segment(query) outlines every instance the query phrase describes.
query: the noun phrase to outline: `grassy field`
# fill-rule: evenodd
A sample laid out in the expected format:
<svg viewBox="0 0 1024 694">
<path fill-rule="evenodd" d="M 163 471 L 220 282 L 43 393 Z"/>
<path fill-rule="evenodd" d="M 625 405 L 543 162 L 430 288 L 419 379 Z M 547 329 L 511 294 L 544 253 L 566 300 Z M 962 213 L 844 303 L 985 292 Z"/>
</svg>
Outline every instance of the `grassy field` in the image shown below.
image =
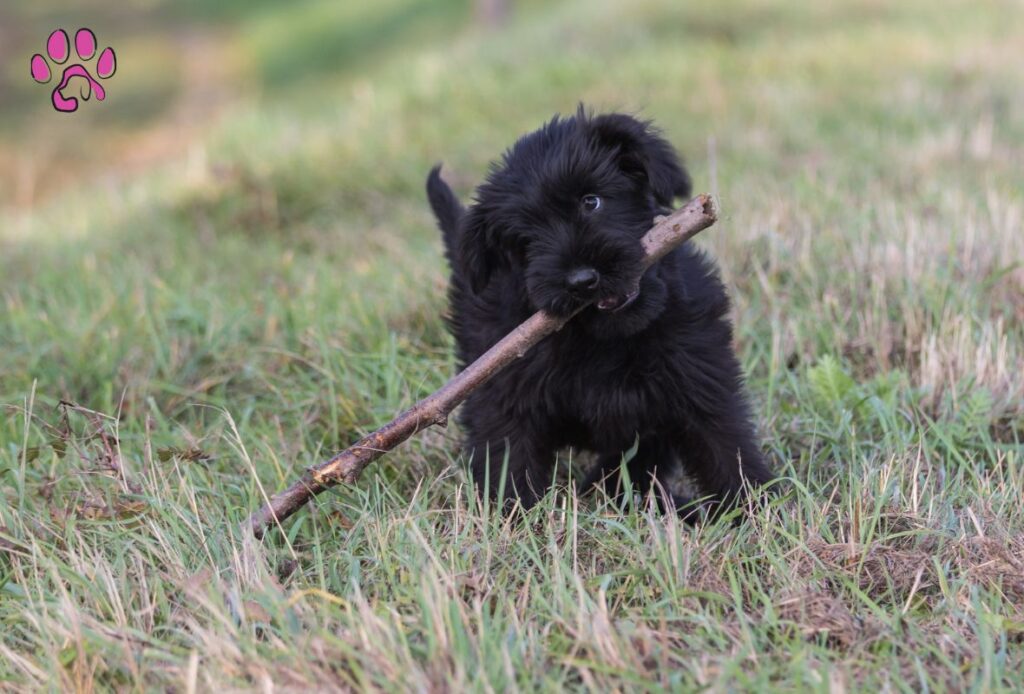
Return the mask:
<svg viewBox="0 0 1024 694">
<path fill-rule="evenodd" d="M 214 12 L 197 3 L 112 4 L 84 20 L 43 1 L 7 4 L 0 15 L 18 53 L 0 81 L 8 98 L 0 108 L 0 513 L 0 689 L 106 690 L 371 689 L 451 690 L 1014 690 L 1024 686 L 1024 7 L 1012 0 L 789 2 L 523 1 L 502 29 L 484 30 L 461 2 L 233 4 Z M 460 462 L 455 428 L 426 432 L 371 468 L 358 486 L 327 495 L 259 544 L 238 525 L 267 495 L 441 384 L 452 371 L 451 344 L 442 326 L 446 269 L 421 187 L 428 168 L 439 159 L 463 196 L 513 138 L 579 103 L 653 117 L 686 156 L 698 189 L 719 194 L 725 217 L 698 240 L 718 257 L 735 301 L 736 332 L 768 453 L 785 480 L 786 497 L 738 529 L 724 523 L 695 530 L 641 508 L 623 514 L 602 500 L 551 493 L 523 524 L 509 524 L 479 505 Z M 70 117 L 49 111 L 46 90 L 27 79 L 28 58 L 56 23 L 92 23 L 99 39 L 121 47 L 108 99 Z"/>
</svg>

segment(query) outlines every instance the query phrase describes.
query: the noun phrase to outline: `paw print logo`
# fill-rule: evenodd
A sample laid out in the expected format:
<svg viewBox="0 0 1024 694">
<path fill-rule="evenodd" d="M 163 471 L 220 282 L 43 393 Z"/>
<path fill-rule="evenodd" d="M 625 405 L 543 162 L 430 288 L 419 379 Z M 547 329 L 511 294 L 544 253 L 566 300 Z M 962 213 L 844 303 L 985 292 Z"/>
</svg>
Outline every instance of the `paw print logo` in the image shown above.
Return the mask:
<svg viewBox="0 0 1024 694">
<path fill-rule="evenodd" d="M 91 60 L 96 53 L 97 45 L 95 36 L 89 28 L 80 28 L 75 34 L 74 51 L 79 61 L 71 64 L 64 68 L 59 81 L 52 91 L 51 99 L 55 110 L 67 113 L 77 111 L 80 97 L 82 101 L 88 101 L 94 94 L 98 101 L 104 100 L 106 95 L 104 88 L 96 78 L 103 81 L 109 78 L 116 72 L 116 57 L 112 48 L 107 47 L 100 53 L 95 65 L 96 79 L 83 63 Z M 71 56 L 71 46 L 68 35 L 63 29 L 58 29 L 49 36 L 46 45 L 46 52 L 55 69 L 68 61 Z M 31 57 L 31 77 L 42 85 L 50 82 L 53 75 L 49 62 L 39 52 Z M 64 94 L 75 77 L 84 80 L 79 86 L 77 96 Z"/>
</svg>

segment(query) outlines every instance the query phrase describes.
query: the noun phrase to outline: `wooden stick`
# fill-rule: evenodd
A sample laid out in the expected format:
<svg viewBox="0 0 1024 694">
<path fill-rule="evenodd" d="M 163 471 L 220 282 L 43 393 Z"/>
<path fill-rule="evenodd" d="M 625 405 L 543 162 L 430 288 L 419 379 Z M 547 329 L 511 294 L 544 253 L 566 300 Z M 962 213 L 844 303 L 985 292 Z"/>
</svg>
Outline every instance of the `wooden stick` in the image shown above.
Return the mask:
<svg viewBox="0 0 1024 694">
<path fill-rule="evenodd" d="M 267 527 L 288 518 L 314 496 L 340 483 L 355 483 L 367 465 L 424 428 L 436 424 L 445 424 L 451 412 L 473 392 L 510 363 L 524 356 L 528 350 L 544 338 L 562 327 L 570 318 L 556 318 L 542 311 L 538 311 L 435 392 L 400 414 L 393 420 L 327 461 L 306 470 L 300 479 L 283 491 L 270 497 L 265 505 L 249 517 L 247 523 L 257 538 L 262 537 Z M 713 224 L 717 219 L 717 208 L 709 195 L 700 195 L 667 217 L 659 218 L 641 240 L 645 253 L 643 264 L 645 270 L 679 245 Z"/>
</svg>

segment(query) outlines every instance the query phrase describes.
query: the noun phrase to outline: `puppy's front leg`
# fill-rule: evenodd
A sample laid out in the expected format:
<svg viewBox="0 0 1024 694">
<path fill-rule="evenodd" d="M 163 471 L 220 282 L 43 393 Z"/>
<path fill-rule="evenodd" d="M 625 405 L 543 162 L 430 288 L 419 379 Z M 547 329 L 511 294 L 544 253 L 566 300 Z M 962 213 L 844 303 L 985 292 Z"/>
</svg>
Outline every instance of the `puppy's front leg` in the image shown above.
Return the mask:
<svg viewBox="0 0 1024 694">
<path fill-rule="evenodd" d="M 755 430 L 741 393 L 723 394 L 719 411 L 692 414 L 676 435 L 677 449 L 686 471 L 695 479 L 702 494 L 710 495 L 710 509 L 713 515 L 732 507 L 742 500 L 749 486 L 757 494 L 757 488 L 773 480 L 774 476 L 767 465 L 756 441 Z"/>
<path fill-rule="evenodd" d="M 513 432 L 496 441 L 484 435 L 475 434 L 469 439 L 468 450 L 472 453 L 471 469 L 479 495 L 486 492 L 491 499 L 502 501 L 504 510 L 510 510 L 517 498 L 524 509 L 530 509 L 544 495 L 551 484 L 554 470 L 555 449 L 543 445 L 527 432 Z"/>
<path fill-rule="evenodd" d="M 623 477 L 624 471 L 629 479 L 628 489 L 644 498 L 654 485 L 659 495 L 668 492 L 663 483 L 669 472 L 677 466 L 676 453 L 666 440 L 653 437 L 646 437 L 641 440 L 633 456 L 623 465 L 623 452 L 617 451 L 601 454 L 596 464 L 584 479 L 580 486 L 581 492 L 585 492 L 596 486 L 601 486 L 609 498 L 621 501 L 627 490 L 627 484 Z M 659 497 L 659 505 L 665 501 Z"/>
</svg>

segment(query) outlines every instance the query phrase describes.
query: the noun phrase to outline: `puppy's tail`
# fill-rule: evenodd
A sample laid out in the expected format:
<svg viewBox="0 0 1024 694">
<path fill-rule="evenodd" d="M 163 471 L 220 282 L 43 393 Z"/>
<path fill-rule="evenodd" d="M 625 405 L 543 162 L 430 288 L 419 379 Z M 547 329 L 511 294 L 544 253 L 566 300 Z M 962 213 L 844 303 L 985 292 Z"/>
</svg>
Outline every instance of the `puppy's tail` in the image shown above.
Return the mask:
<svg viewBox="0 0 1024 694">
<path fill-rule="evenodd" d="M 448 185 L 440 176 L 441 165 L 439 164 L 431 169 L 426 184 L 426 190 L 428 199 L 442 233 L 447 257 L 451 263 L 455 255 L 459 221 L 464 213 L 464 208 Z"/>
</svg>

